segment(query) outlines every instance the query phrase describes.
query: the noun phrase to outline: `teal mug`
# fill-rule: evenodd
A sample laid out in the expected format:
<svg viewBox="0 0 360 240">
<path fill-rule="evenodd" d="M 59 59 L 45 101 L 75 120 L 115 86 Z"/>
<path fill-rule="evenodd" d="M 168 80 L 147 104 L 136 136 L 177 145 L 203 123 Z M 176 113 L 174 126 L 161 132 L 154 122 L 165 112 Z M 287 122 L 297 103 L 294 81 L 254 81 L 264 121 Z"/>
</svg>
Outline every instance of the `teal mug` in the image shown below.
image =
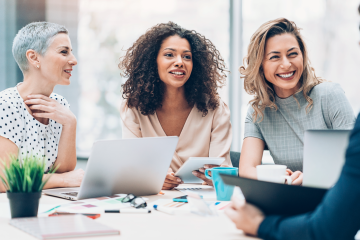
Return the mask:
<svg viewBox="0 0 360 240">
<path fill-rule="evenodd" d="M 234 190 L 234 186 L 224 184 L 219 174 L 224 174 L 236 176 L 238 175 L 238 168 L 234 167 L 217 167 L 213 168 L 207 169 L 205 171 L 205 175 L 207 178 L 212 180 L 216 192 L 217 198 L 217 200 L 222 201 L 230 201 Z M 211 171 L 212 176 L 209 176 L 208 172 Z"/>
</svg>

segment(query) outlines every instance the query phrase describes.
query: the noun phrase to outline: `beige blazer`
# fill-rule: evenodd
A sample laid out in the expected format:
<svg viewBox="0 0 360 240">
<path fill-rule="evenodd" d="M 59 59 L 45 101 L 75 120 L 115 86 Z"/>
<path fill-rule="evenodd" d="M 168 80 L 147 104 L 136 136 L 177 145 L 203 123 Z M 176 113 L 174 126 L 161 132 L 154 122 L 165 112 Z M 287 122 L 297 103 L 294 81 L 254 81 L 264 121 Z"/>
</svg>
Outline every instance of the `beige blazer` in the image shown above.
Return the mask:
<svg viewBox="0 0 360 240">
<path fill-rule="evenodd" d="M 190 157 L 224 157 L 225 159 L 224 164 L 231 166 L 230 153 L 230 148 L 232 140 L 232 135 L 230 119 L 230 111 L 227 105 L 221 100 L 218 108 L 214 110 L 209 110 L 207 115 L 203 117 L 201 112 L 194 106 L 189 115 L 180 134 L 178 143 L 170 166 L 175 173 L 186 161 Z M 158 119 L 156 112 L 154 114 L 146 116 L 140 113 L 140 111 L 134 108 L 128 108 L 125 100 L 123 100 L 121 104 L 120 115 L 123 122 L 122 135 L 123 138 L 161 137 L 166 136 L 166 135 Z"/>
</svg>

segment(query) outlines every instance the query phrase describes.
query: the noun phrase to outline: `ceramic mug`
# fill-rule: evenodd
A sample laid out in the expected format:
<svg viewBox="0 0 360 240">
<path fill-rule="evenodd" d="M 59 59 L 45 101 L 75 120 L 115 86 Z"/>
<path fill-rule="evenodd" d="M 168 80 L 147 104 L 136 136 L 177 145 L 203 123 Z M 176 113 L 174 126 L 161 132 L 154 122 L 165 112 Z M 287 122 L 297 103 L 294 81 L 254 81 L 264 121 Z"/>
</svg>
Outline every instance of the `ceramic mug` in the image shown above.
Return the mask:
<svg viewBox="0 0 360 240">
<path fill-rule="evenodd" d="M 217 200 L 222 201 L 230 201 L 234 190 L 234 186 L 228 185 L 225 184 L 222 180 L 219 174 L 224 174 L 236 176 L 238 175 L 238 168 L 234 167 L 217 167 L 213 168 L 207 169 L 205 171 L 205 176 L 213 181 L 213 184 L 216 192 L 217 198 Z M 209 176 L 208 172 L 211 171 L 212 176 Z"/>
<path fill-rule="evenodd" d="M 285 179 L 287 182 L 287 184 L 291 185 L 292 183 L 291 177 L 286 175 L 286 165 L 260 165 L 256 166 L 257 175 L 257 179 L 263 181 L 273 182 L 278 183 L 285 183 Z"/>
</svg>

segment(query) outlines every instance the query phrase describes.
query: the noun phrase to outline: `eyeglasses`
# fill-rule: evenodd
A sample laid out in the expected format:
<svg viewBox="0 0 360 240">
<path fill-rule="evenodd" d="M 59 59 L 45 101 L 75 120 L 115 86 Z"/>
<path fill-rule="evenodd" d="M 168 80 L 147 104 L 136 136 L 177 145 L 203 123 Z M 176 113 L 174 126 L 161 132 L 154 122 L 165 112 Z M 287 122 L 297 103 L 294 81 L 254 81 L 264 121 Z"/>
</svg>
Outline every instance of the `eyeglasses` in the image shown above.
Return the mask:
<svg viewBox="0 0 360 240">
<path fill-rule="evenodd" d="M 128 195 L 124 197 L 121 201 L 123 203 L 127 203 L 129 202 L 131 206 L 135 207 L 136 208 L 143 208 L 147 207 L 147 203 L 146 202 L 143 198 L 139 197 L 136 196 L 132 194 L 128 194 Z"/>
</svg>

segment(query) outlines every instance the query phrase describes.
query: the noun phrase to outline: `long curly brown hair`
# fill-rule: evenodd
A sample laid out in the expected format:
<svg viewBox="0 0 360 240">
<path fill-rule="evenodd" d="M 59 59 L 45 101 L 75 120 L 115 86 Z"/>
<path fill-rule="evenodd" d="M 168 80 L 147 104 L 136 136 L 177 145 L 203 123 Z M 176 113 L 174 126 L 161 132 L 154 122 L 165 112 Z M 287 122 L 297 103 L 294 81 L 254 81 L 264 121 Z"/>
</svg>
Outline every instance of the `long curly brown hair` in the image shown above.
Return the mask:
<svg viewBox="0 0 360 240">
<path fill-rule="evenodd" d="M 154 114 L 157 109 L 162 107 L 165 85 L 160 79 L 157 66 L 157 57 L 162 43 L 166 38 L 176 35 L 187 40 L 191 47 L 193 67 L 190 77 L 184 86 L 185 90 L 185 98 L 190 106 L 194 105 L 206 116 L 209 109 L 214 110 L 219 106 L 219 97 L 217 89 L 223 86 L 226 78 L 226 70 L 224 62 L 219 52 L 210 40 L 193 30 L 187 30 L 172 22 L 157 24 L 148 30 L 144 35 L 140 36 L 130 48 L 126 52 L 125 56 L 120 59 L 119 67 L 122 71 L 122 76 L 129 78 L 122 86 L 122 97 L 127 100 L 127 104 L 129 108 L 135 108 L 140 110 L 141 114 L 145 115 Z"/>
</svg>

